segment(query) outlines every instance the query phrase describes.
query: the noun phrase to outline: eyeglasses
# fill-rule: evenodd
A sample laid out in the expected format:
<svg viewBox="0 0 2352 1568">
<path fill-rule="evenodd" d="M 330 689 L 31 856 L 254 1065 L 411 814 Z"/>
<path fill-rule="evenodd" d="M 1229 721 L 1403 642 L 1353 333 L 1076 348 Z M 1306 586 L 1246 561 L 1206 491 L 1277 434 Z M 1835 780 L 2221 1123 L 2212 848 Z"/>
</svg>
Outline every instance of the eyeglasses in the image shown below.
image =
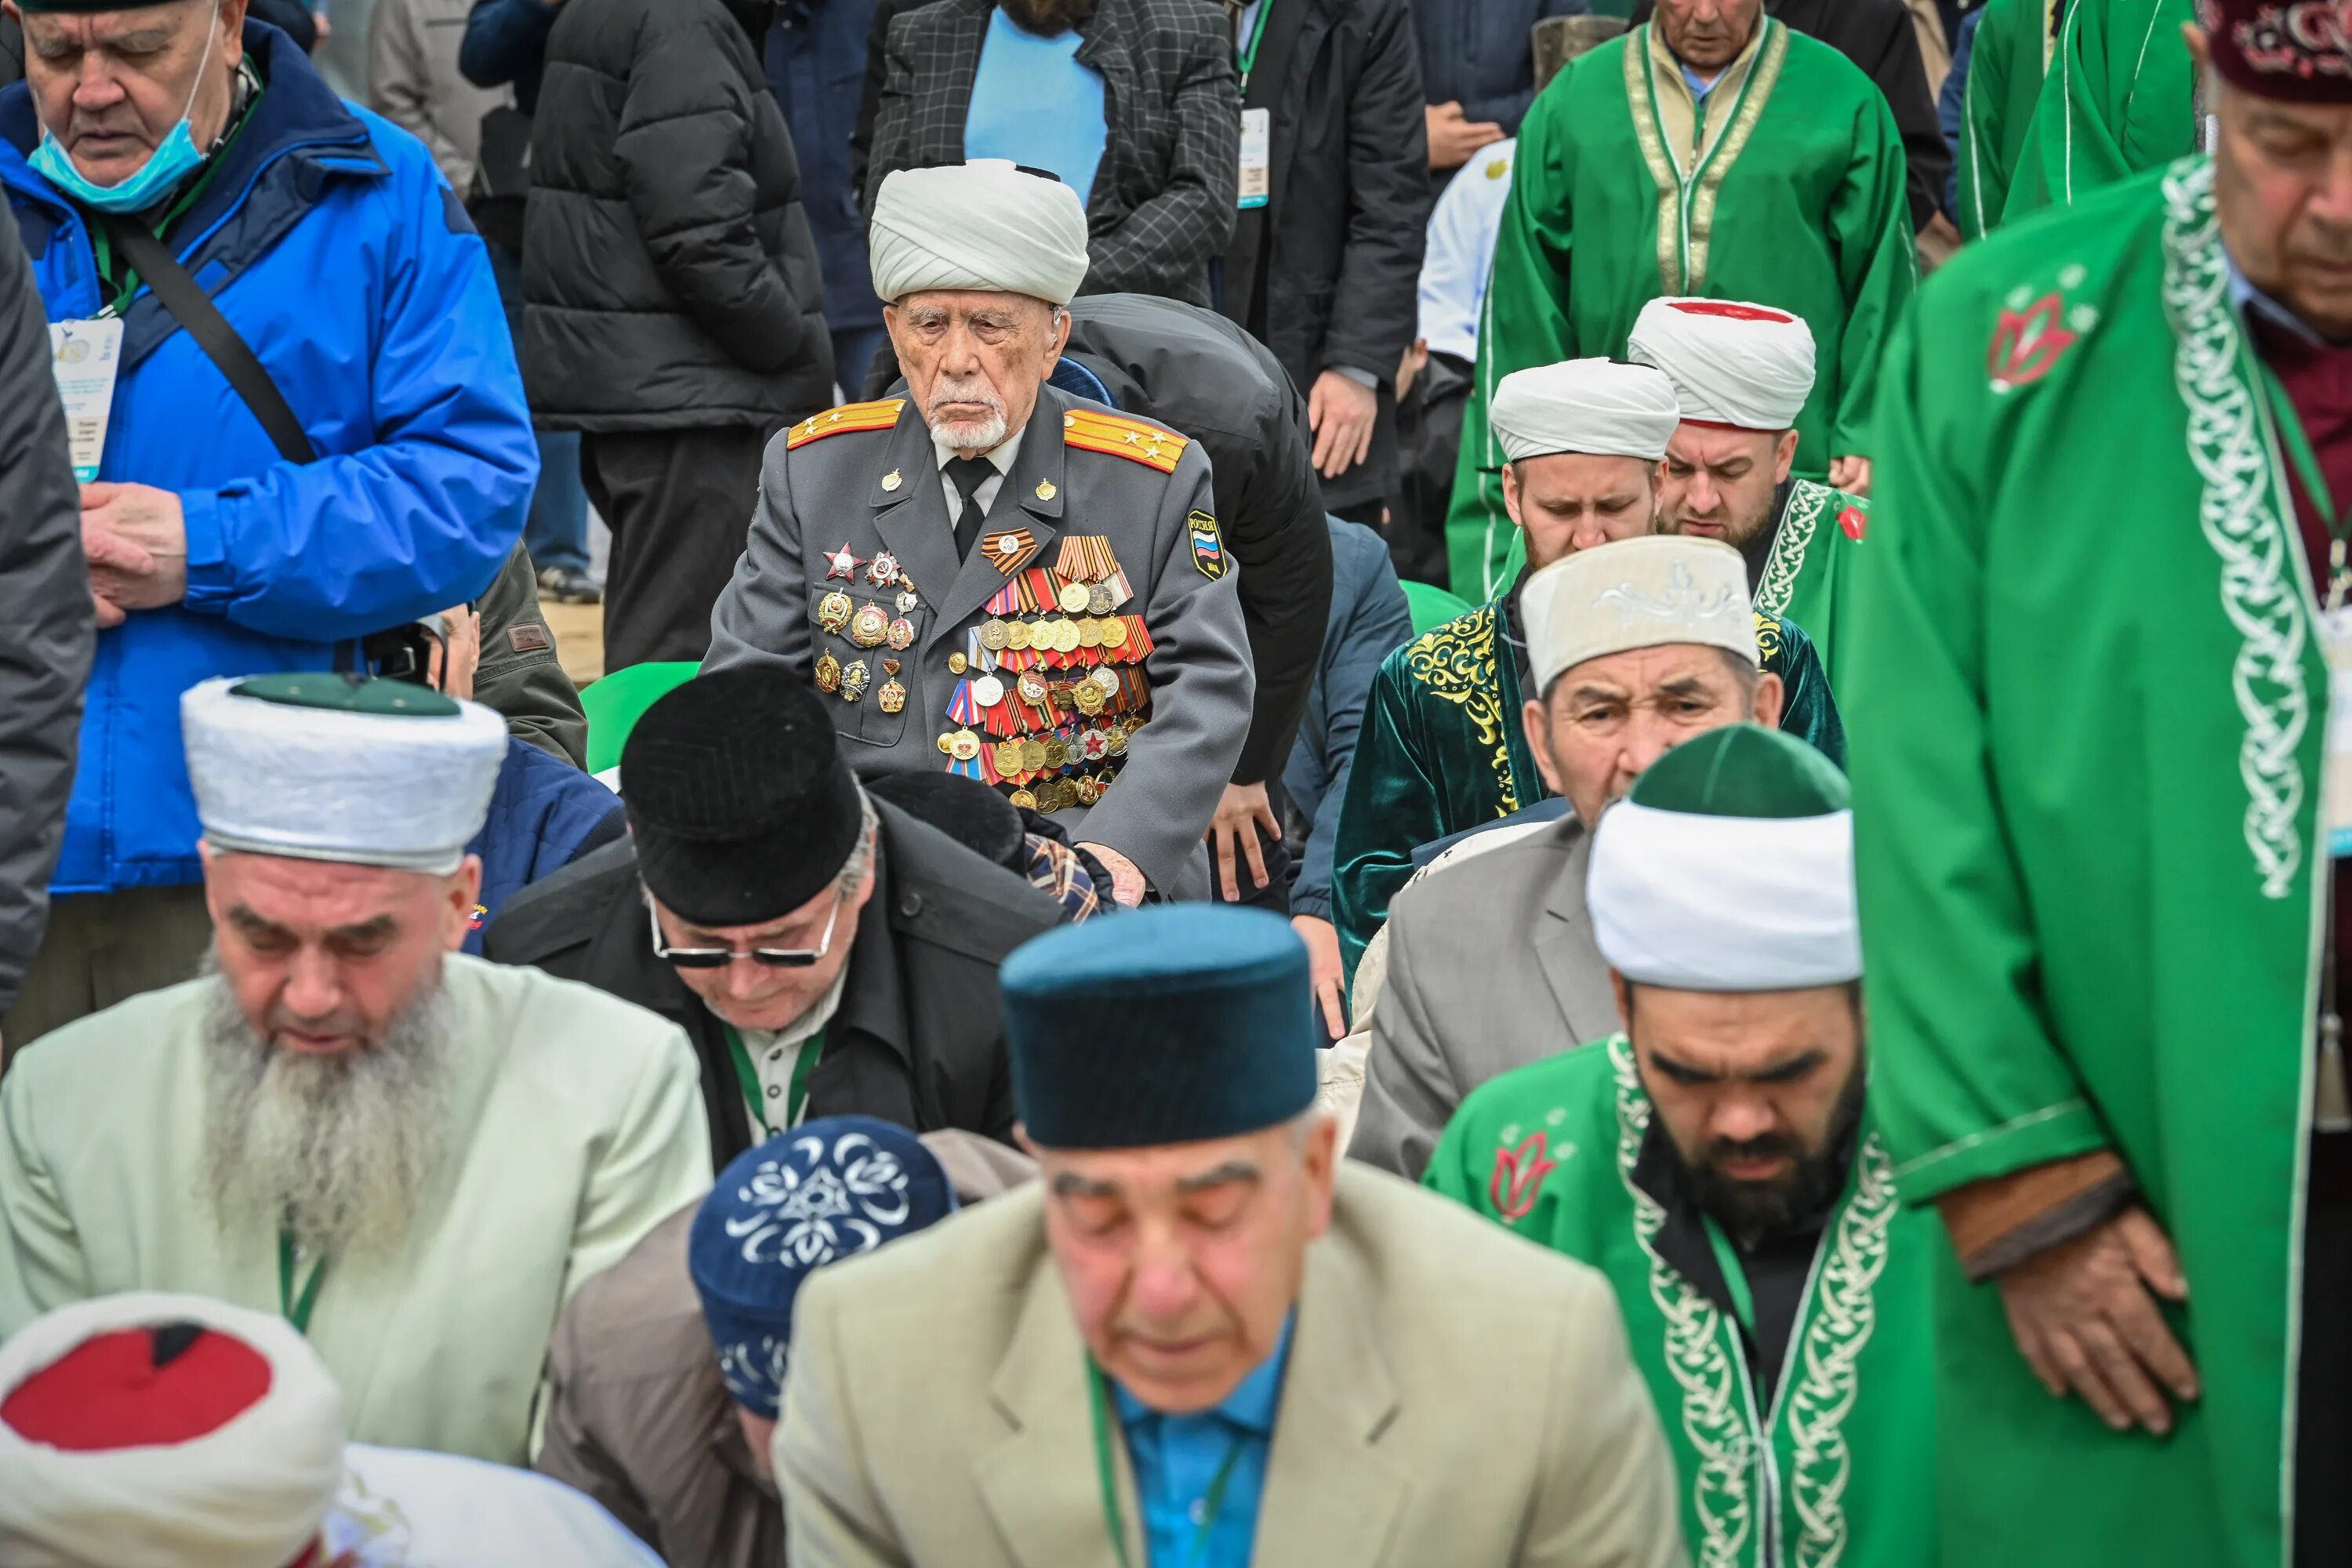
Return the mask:
<svg viewBox="0 0 2352 1568">
<path fill-rule="evenodd" d="M 827 954 L 843 900 L 837 890 L 818 945 L 812 949 L 671 948 L 667 944 L 656 910 L 649 901 L 647 909 L 655 954 L 680 969 L 721 969 L 738 959 L 747 958 L 769 968 L 806 968 L 814 965 Z"/>
</svg>

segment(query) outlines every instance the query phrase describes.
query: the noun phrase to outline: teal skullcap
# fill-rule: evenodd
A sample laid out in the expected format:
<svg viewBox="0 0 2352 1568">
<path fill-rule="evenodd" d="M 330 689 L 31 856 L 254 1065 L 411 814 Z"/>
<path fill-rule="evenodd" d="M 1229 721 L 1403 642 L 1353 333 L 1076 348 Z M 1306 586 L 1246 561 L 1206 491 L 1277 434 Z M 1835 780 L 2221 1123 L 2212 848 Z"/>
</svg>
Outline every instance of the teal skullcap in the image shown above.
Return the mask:
<svg viewBox="0 0 2352 1568">
<path fill-rule="evenodd" d="M 1016 1110 L 1030 1137 L 1042 1146 L 1065 1149 L 1136 1148 L 1237 1136 L 1279 1125 L 1308 1110 L 1318 1094 L 1317 1031 L 1307 949 L 1286 921 L 1266 911 L 1186 902 L 1112 913 L 1076 926 L 1057 928 L 1022 945 L 1003 963 L 1001 982 Z"/>
<path fill-rule="evenodd" d="M 173 2 L 173 0 L 17 0 L 18 9 L 23 13 L 30 15 L 45 14 L 86 15 L 153 7 Z"/>
</svg>

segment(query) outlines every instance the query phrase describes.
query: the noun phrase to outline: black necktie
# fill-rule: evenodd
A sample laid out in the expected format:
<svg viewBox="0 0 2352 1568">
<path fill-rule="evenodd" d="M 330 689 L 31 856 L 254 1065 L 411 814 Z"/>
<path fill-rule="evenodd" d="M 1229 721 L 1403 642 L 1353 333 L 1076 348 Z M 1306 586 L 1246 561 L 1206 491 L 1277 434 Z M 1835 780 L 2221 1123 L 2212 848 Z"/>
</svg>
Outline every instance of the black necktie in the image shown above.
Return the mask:
<svg viewBox="0 0 2352 1568">
<path fill-rule="evenodd" d="M 995 476 L 994 467 L 983 458 L 955 458 L 945 466 L 948 477 L 962 498 L 963 507 L 955 525 L 955 541 L 959 560 L 967 559 L 979 537 L 984 524 L 985 510 L 976 498 L 978 489 L 988 479 Z"/>
</svg>

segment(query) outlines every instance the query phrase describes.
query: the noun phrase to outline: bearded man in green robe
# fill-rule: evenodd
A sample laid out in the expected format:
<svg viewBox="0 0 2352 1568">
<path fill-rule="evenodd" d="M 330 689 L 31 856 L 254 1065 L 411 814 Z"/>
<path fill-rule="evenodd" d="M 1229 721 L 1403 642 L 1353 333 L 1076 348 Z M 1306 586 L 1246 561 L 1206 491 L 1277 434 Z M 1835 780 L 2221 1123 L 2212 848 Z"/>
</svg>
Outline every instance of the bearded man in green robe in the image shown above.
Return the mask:
<svg viewBox="0 0 2352 1568">
<path fill-rule="evenodd" d="M 1411 878 L 1417 848 L 1534 805 L 1549 795 L 1519 719 L 1531 686 L 1519 593 L 1528 574 L 1579 551 L 1656 530 L 1665 451 L 1681 420 L 1670 382 L 1655 368 L 1591 359 L 1516 372 L 1496 396 L 1492 420 L 1497 443 L 1508 457 L 1503 497 L 1516 534 L 1525 534 L 1525 563 L 1486 605 L 1410 642 L 1385 658 L 1369 694 L 1335 845 L 1332 908 L 1348 976 L 1387 915 L 1389 900 Z M 1814 647 L 1797 626 L 1759 614 L 1755 625 L 1763 669 L 1779 677 L 1785 691 L 1781 724 L 1843 763 L 1844 732 Z"/>
<path fill-rule="evenodd" d="M 1629 341 L 1629 358 L 1664 371 L 1673 384 L 1683 419 L 1668 447 L 1661 496 L 1660 531 L 1717 539 L 1741 552 L 1756 612 L 1805 628 L 1835 687 L 1838 665 L 1832 629 L 1835 601 L 1867 527 L 1867 500 L 1793 475 L 1802 439 L 1794 424 L 1815 383 L 1815 353 L 1811 329 L 1787 311 L 1751 303 L 1698 299 L 1655 300 L 1643 308 Z"/>
<path fill-rule="evenodd" d="M 1643 305 L 1654 297 L 1701 295 L 1759 301 L 1801 315 L 1812 329 L 1823 369 L 1801 416 L 1800 473 L 1858 492 L 1868 491 L 1867 428 L 1882 346 L 1914 289 L 1916 264 L 1901 138 L 1885 99 L 1870 78 L 1831 46 L 1794 33 L 1753 0 L 1660 0 L 1654 19 L 1572 61 L 1538 98 L 1522 126 L 1484 302 L 1479 351 L 1447 526 L 1452 586 L 1467 600 L 1483 601 L 1501 587 L 1512 533 L 1498 470 L 1504 456 L 1489 434 L 1488 408 L 1504 378 L 1518 369 L 1585 356 L 1621 356 Z"/>
<path fill-rule="evenodd" d="M 1470 1094 L 1445 1130 L 1423 1181 L 1522 1236 L 1601 1269 L 1615 1288 L 1634 1355 L 1676 1455 L 1685 1537 L 1696 1562 L 1720 1568 L 1833 1563 L 1851 1568 L 1927 1568 L 1939 1561 L 1934 1522 L 1933 1349 L 1927 1309 L 1938 1237 L 1929 1218 L 1899 1209 L 1888 1148 L 1867 1110 L 1851 814 L 1844 777 L 1801 742 L 1751 724 L 1709 731 L 1663 756 L 1601 817 L 1584 898 L 1624 1032 L 1494 1078 Z"/>
<path fill-rule="evenodd" d="M 2006 222 L 2051 205 L 2066 205 L 2095 190 L 2198 151 L 2204 114 L 2182 28 L 2195 20 L 2195 0 L 2075 0 L 2069 10 L 2012 174 L 2003 216 Z"/>
<path fill-rule="evenodd" d="M 2331 8 L 2223 0 L 2189 40 L 2219 121 L 2217 151 L 2105 190 L 1969 248 L 1934 279 L 1888 354 L 1878 510 L 1843 608 L 1874 1087 L 1904 1200 L 1937 1207 L 1954 1242 L 1937 1279 L 1942 1516 L 1950 1562 L 2159 1561 L 2218 1568 L 2339 1563 L 2351 1531 L 2352 1378 L 2346 1326 L 2352 1287 L 2352 1162 L 2340 1049 L 2346 831 L 2346 693 L 2328 673 L 2345 576 L 2337 505 L 2352 494 L 2352 60 Z"/>
<path fill-rule="evenodd" d="M 1964 239 L 1973 241 L 1999 226 L 2066 11 L 2066 0 L 1988 0 L 1972 47 L 1963 98 L 1963 128 L 1956 147 L 1958 208 L 1955 217 Z"/>
</svg>

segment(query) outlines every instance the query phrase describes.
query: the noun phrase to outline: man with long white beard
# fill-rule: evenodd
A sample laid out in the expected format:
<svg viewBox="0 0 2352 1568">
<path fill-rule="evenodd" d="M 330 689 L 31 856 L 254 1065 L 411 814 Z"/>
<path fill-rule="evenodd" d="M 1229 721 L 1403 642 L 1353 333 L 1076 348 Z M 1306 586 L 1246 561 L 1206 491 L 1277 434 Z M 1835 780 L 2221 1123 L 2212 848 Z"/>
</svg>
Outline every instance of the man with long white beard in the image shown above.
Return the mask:
<svg viewBox="0 0 2352 1568">
<path fill-rule="evenodd" d="M 457 955 L 476 910 L 480 865 L 464 847 L 481 825 L 506 744 L 504 723 L 488 710 L 405 684 L 315 673 L 211 680 L 187 692 L 181 707 L 215 941 L 204 975 L 85 1018 L 28 1047 L 0 1087 L 0 1339 L 65 1302 L 128 1290 L 188 1291 L 282 1314 L 311 1340 L 346 1394 L 354 1440 L 521 1462 L 547 1338 L 570 1292 L 710 1184 L 696 1059 L 676 1026 L 588 988 Z"/>
</svg>

